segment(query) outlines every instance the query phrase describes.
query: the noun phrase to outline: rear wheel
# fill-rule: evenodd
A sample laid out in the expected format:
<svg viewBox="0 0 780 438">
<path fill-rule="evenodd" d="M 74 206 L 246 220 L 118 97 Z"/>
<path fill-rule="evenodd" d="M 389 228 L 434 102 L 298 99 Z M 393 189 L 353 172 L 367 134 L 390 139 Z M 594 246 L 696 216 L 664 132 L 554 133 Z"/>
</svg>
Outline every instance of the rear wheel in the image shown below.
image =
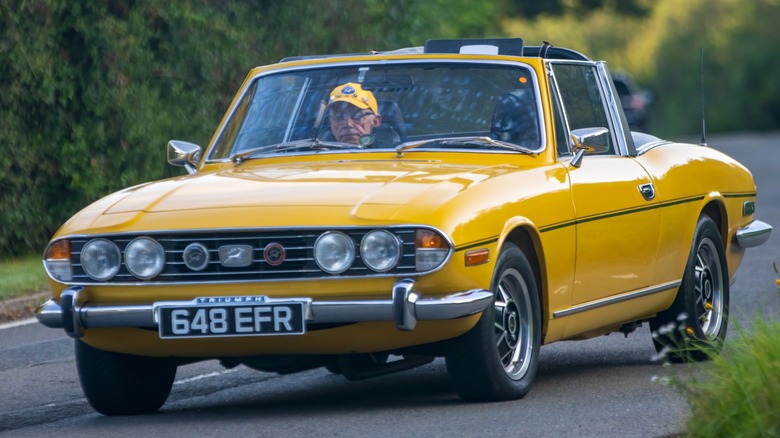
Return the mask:
<svg viewBox="0 0 780 438">
<path fill-rule="evenodd" d="M 461 399 L 472 401 L 496 401 L 522 398 L 529 390 L 536 374 L 541 335 L 541 323 L 538 291 L 530 264 L 521 249 L 508 242 L 500 252 L 492 282 L 492 290 L 494 294 L 494 303 L 484 311 L 478 324 L 464 335 L 452 341 L 446 356 L 446 365 L 452 381 Z"/>
<path fill-rule="evenodd" d="M 83 391 L 90 405 L 97 411 L 105 415 L 132 415 L 156 412 L 165 402 L 171 390 L 176 371 L 176 364 L 169 359 L 128 355 L 110 352 L 94 348 L 79 340 L 75 340 L 75 351 L 77 368 Z"/>
<path fill-rule="evenodd" d="M 650 325 L 656 350 L 666 355 L 668 359 L 674 362 L 689 362 L 709 360 L 720 351 L 725 339 L 727 328 L 729 297 L 728 272 L 722 240 L 718 228 L 707 215 L 700 217 L 697 225 L 694 240 L 678 294 L 672 306 L 650 321 Z"/>
</svg>

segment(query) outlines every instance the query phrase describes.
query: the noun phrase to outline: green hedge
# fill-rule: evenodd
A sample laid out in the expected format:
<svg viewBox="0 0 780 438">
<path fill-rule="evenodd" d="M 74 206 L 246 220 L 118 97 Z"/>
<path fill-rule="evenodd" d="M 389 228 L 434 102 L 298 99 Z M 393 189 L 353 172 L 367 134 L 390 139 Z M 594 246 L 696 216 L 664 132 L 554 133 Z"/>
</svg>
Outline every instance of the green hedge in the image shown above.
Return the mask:
<svg viewBox="0 0 780 438">
<path fill-rule="evenodd" d="M 204 143 L 228 102 L 231 91 L 239 85 L 247 62 L 241 37 L 234 30 L 228 16 L 248 13 L 241 9 L 209 6 L 206 1 L 196 9 L 183 1 L 131 8 L 124 2 L 82 2 L 30 1 L 14 6 L 4 3 L 0 12 L 0 130 L 3 136 L 3 152 L 0 156 L 0 251 L 13 254 L 31 247 L 41 247 L 60 223 L 86 204 L 114 190 L 171 173 L 165 166 L 164 146 L 167 139 L 178 137 Z"/>
<path fill-rule="evenodd" d="M 704 49 L 705 104 L 708 131 L 767 130 L 780 128 L 780 83 L 773 72 L 780 70 L 780 41 L 776 29 L 780 19 L 780 3 L 774 0 L 735 1 L 731 0 L 658 0 L 646 16 L 623 16 L 608 8 L 585 14 L 570 14 L 559 17 L 544 16 L 534 21 L 510 19 L 503 22 L 504 33 L 523 36 L 530 41 L 547 40 L 557 45 L 573 47 L 594 59 L 606 60 L 611 70 L 626 70 L 632 73 L 641 85 L 651 90 L 655 98 L 651 114 L 652 132 L 667 136 L 689 135 L 699 133 L 701 108 L 700 50 Z"/>
<path fill-rule="evenodd" d="M 291 55 L 392 49 L 400 45 L 421 45 L 425 37 L 478 36 L 496 17 L 492 1 L 472 5 L 468 0 L 415 2 L 371 0 L 321 1 L 230 1 L 184 0 L 173 2 L 122 0 L 101 1 L 30 0 L 0 3 L 0 180 L 0 254 L 5 257 L 40 249 L 60 224 L 83 206 L 117 189 L 179 172 L 165 164 L 165 143 L 173 137 L 205 145 L 249 69 Z"/>
<path fill-rule="evenodd" d="M 719 356 L 714 356 L 711 364 L 691 372 L 670 374 L 669 382 L 685 396 L 691 409 L 691 415 L 686 419 L 685 436 L 692 438 L 727 437 L 780 437 L 780 394 L 777 390 L 780 384 L 778 372 L 780 365 L 780 323 L 775 315 L 761 315 L 752 320 L 749 328 L 736 327 L 736 336 L 728 342 Z"/>
<path fill-rule="evenodd" d="M 628 70 L 657 96 L 652 121 L 660 134 L 691 134 L 699 127 L 698 47 L 705 47 L 708 123 L 711 130 L 777 129 L 780 118 L 780 83 L 774 77 L 780 40 L 774 36 L 774 27 L 780 20 L 780 5 L 771 0 L 734 1 L 726 0 L 658 0 L 644 14 L 622 15 L 613 1 L 592 13 L 583 13 L 586 2 L 566 1 L 563 17 L 540 16 L 533 22 L 507 18 L 511 0 L 289 0 L 229 1 L 187 0 L 164 2 L 149 0 L 27 0 L 23 2 L 0 2 L 0 258 L 40 250 L 59 224 L 87 204 L 117 189 L 180 172 L 165 164 L 164 145 L 172 137 L 205 145 L 249 68 L 292 55 L 380 50 L 419 45 L 430 38 L 521 36 L 531 45 L 547 40 L 608 61 L 611 68 Z"/>
</svg>

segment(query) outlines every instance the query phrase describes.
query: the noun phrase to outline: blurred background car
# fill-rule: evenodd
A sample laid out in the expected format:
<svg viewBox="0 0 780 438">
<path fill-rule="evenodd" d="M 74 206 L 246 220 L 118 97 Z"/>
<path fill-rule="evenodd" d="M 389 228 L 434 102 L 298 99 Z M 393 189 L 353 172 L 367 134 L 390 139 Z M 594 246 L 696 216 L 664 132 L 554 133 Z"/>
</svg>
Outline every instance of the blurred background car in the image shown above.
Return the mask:
<svg viewBox="0 0 780 438">
<path fill-rule="evenodd" d="M 613 73 L 613 80 L 628 122 L 631 129 L 637 131 L 646 131 L 648 128 L 648 122 L 650 106 L 652 102 L 652 93 L 639 87 L 635 82 L 630 74 L 621 71 Z"/>
</svg>

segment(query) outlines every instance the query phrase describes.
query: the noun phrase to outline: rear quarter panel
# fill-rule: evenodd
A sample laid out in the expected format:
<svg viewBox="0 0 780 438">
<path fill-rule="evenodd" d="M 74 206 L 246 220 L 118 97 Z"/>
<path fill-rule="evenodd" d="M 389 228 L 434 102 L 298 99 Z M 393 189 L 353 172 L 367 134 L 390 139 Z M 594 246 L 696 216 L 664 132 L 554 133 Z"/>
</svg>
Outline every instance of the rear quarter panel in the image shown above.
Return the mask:
<svg viewBox="0 0 780 438">
<path fill-rule="evenodd" d="M 675 143 L 670 143 L 654 147 L 636 158 L 646 169 L 654 181 L 657 196 L 662 205 L 661 228 L 658 262 L 655 271 L 656 283 L 680 279 L 690 250 L 698 217 L 705 211 L 719 223 L 727 257 L 729 276 L 733 278 L 745 251 L 736 244 L 734 237 L 737 230 L 746 225 L 753 219 L 752 215 L 743 215 L 742 209 L 744 201 L 755 200 L 756 188 L 752 175 L 745 167 L 725 154 L 705 146 Z"/>
</svg>

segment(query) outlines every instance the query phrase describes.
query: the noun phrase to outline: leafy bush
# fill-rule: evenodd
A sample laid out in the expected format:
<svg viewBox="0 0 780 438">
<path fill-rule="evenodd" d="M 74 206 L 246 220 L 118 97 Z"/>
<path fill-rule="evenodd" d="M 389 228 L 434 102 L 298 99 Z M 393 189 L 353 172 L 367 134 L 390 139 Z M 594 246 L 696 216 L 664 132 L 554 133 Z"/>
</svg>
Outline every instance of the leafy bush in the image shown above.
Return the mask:
<svg viewBox="0 0 780 438">
<path fill-rule="evenodd" d="M 534 44 L 544 39 L 560 46 L 572 47 L 595 59 L 605 59 L 612 70 L 627 70 L 635 76 L 639 83 L 653 92 L 655 99 L 652 115 L 653 132 L 665 135 L 697 134 L 700 124 L 701 100 L 700 49 L 704 49 L 705 104 L 708 130 L 719 131 L 779 129 L 780 125 L 780 83 L 772 73 L 780 68 L 780 57 L 774 56 L 780 49 L 780 40 L 776 36 L 776 27 L 780 19 L 780 4 L 773 0 L 752 0 L 748 3 L 725 0 L 660 0 L 653 5 L 650 13 L 644 16 L 621 16 L 606 8 L 584 15 L 565 15 L 561 17 L 543 17 L 533 22 L 522 20 L 506 20 L 502 26 L 507 34 L 521 36 Z"/>
<path fill-rule="evenodd" d="M 0 254 L 7 256 L 40 249 L 59 224 L 85 205 L 119 188 L 176 174 L 177 170 L 165 165 L 164 144 L 175 137 L 205 145 L 249 68 L 292 55 L 383 50 L 423 44 L 429 38 L 522 36 L 531 45 L 546 40 L 581 51 L 596 59 L 608 59 L 611 69 L 626 69 L 655 94 L 654 131 L 665 135 L 694 133 L 699 127 L 698 47 L 705 47 L 708 125 L 712 130 L 777 129 L 780 118 L 780 84 L 772 75 L 780 63 L 780 39 L 775 37 L 775 23 L 780 22 L 780 7 L 775 0 L 732 1 L 720 0 L 602 2 L 609 6 L 584 15 L 594 3 L 578 1 L 557 2 L 559 10 L 578 12 L 556 17 L 541 15 L 535 22 L 507 19 L 512 2 L 456 0 L 352 0 L 316 2 L 305 0 L 241 2 L 124 0 L 94 1 L 29 0 L 22 2 L 0 2 Z"/>
<path fill-rule="evenodd" d="M 173 137 L 205 145 L 249 68 L 292 55 L 393 49 L 400 45 L 421 45 L 426 37 L 476 36 L 496 20 L 492 1 L 473 4 L 465 0 L 417 2 L 347 0 L 339 2 L 312 2 L 307 0 L 242 2 L 122 0 L 92 1 L 30 0 L 0 3 L 0 208 L 0 254 L 13 255 L 42 247 L 60 223 L 87 204 L 117 189 L 179 172 L 165 165 L 165 143 Z"/>
<path fill-rule="evenodd" d="M 780 410 L 780 328 L 780 322 L 776 320 L 768 321 L 758 318 L 749 331 L 741 331 L 736 338 L 731 340 L 720 356 L 714 357 L 712 363 L 684 381 L 675 382 L 676 386 L 683 389 L 692 411 L 686 426 L 688 437 L 738 436 L 744 437 L 761 436 L 780 436 L 780 418 L 777 414 Z"/>
<path fill-rule="evenodd" d="M 241 81 L 246 62 L 242 38 L 235 32 L 229 18 L 249 13 L 239 7 L 211 6 L 206 1 L 195 9 L 192 2 L 161 3 L 130 8 L 131 2 L 65 2 L 42 0 L 0 5 L 0 130 L 3 136 L 3 152 L 0 157 L 0 251 L 12 254 L 41 246 L 61 222 L 84 205 L 116 189 L 166 175 L 164 145 L 169 138 L 181 137 L 204 143 L 228 101 L 228 97 Z"/>
</svg>

